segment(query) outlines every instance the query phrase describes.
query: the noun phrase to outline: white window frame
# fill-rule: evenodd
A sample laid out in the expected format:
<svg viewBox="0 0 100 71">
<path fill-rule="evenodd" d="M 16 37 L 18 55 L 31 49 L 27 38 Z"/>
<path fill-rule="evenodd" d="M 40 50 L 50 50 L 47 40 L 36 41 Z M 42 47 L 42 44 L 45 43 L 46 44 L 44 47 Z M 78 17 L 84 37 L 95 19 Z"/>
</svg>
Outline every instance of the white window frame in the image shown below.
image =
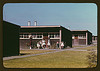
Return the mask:
<svg viewBox="0 0 100 71">
<path fill-rule="evenodd" d="M 51 38 L 49 39 L 60 39 L 60 36 L 58 33 L 49 33 L 48 36 L 49 37 Z M 57 34 L 59 35 L 59 37 L 55 37 L 56 35 Z M 49 36 L 54 36 L 54 38 L 52 37 Z"/>
<path fill-rule="evenodd" d="M 22 33 L 21 35 L 23 36 L 19 38 L 21 39 L 30 39 L 29 38 L 29 33 Z M 28 37 L 26 36 L 26 38 L 25 37 L 26 34 L 27 36 L 28 34 Z"/>
<path fill-rule="evenodd" d="M 36 37 L 34 38 L 34 37 L 32 37 L 32 39 L 43 39 L 43 34 L 40 34 L 38 35 L 37 33 L 35 33 Z M 37 36 L 42 36 L 42 38 L 37 38 Z M 34 36 L 32 35 L 32 36 Z"/>
</svg>

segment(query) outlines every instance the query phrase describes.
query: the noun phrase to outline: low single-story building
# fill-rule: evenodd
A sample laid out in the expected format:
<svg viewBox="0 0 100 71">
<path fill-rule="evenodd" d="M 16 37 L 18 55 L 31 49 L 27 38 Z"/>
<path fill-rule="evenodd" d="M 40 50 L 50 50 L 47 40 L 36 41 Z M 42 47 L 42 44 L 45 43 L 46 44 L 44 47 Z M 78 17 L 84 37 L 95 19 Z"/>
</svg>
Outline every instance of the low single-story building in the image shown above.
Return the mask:
<svg viewBox="0 0 100 71">
<path fill-rule="evenodd" d="M 20 26 L 13 24 L 9 22 L 3 21 L 3 57 L 10 56 L 20 55 L 19 54 L 19 36 Z"/>
<path fill-rule="evenodd" d="M 92 43 L 97 45 L 97 36 L 92 36 Z"/>
<path fill-rule="evenodd" d="M 51 46 L 57 43 L 58 41 L 60 45 L 61 41 L 62 42 L 66 45 L 63 46 L 68 47 L 66 46 L 72 47 L 72 35 L 71 31 L 67 29 L 62 26 L 58 26 L 60 25 L 56 26 L 21 26 L 20 33 L 20 47 L 21 49 L 30 48 L 28 47 L 30 43 L 31 40 L 32 46 L 33 47 L 35 47 L 39 41 L 45 40 L 46 44 L 47 49 L 48 48 L 48 44 L 50 44 L 50 46 Z M 30 40 L 30 36 L 32 36 L 32 37 Z"/>
<path fill-rule="evenodd" d="M 88 45 L 92 44 L 92 33 L 87 30 L 72 30 L 72 44 L 75 45 Z"/>
<path fill-rule="evenodd" d="M 92 36 L 92 40 L 95 41 L 97 41 L 97 36 Z"/>
</svg>

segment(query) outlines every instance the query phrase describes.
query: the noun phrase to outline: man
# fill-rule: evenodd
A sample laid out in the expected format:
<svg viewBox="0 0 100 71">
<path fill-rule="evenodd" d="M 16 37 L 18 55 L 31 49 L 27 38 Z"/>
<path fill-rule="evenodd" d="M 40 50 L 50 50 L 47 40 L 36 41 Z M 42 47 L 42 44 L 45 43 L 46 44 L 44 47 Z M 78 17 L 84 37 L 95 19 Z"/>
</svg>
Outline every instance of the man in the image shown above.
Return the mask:
<svg viewBox="0 0 100 71">
<path fill-rule="evenodd" d="M 30 49 L 32 49 L 32 36 L 30 36 Z"/>
</svg>

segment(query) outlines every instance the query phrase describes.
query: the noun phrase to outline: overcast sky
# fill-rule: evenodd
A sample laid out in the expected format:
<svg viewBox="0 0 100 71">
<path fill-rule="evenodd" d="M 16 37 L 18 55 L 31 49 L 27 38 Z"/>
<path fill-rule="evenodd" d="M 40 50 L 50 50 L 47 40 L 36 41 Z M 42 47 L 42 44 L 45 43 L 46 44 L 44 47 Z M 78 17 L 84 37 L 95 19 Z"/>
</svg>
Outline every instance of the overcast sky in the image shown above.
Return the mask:
<svg viewBox="0 0 100 71">
<path fill-rule="evenodd" d="M 34 25 L 34 21 L 36 20 L 39 26 L 40 25 L 61 25 L 65 27 L 65 28 L 69 28 L 71 30 L 89 30 L 93 35 L 97 35 L 97 8 L 96 4 L 92 3 L 8 3 L 4 5 L 3 10 L 3 20 L 16 24 L 22 26 L 27 26 L 27 22 L 30 21 L 31 21 L 31 25 L 33 26 Z"/>
</svg>

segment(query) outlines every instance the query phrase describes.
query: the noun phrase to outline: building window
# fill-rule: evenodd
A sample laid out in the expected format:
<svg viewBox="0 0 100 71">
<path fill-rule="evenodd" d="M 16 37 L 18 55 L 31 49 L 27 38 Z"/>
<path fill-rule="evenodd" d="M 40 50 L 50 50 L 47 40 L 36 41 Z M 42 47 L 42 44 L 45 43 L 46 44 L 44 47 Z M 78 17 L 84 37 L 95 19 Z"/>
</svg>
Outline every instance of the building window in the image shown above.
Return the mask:
<svg viewBox="0 0 100 71">
<path fill-rule="evenodd" d="M 29 34 L 20 34 L 20 38 L 29 38 Z"/>
<path fill-rule="evenodd" d="M 79 35 L 77 36 L 81 38 L 85 38 L 87 37 L 83 34 L 79 34 L 81 35 Z"/>
<path fill-rule="evenodd" d="M 36 34 L 32 34 L 33 39 L 34 38 L 38 38 L 36 36 Z"/>
<path fill-rule="evenodd" d="M 20 34 L 20 38 L 23 38 L 23 34 Z"/>
<path fill-rule="evenodd" d="M 55 38 L 59 38 L 59 34 L 55 34 Z"/>
<path fill-rule="evenodd" d="M 82 35 L 79 35 L 79 37 L 82 37 Z"/>
<path fill-rule="evenodd" d="M 23 34 L 24 36 L 24 38 L 29 38 L 29 34 Z"/>
<path fill-rule="evenodd" d="M 73 36 L 78 37 L 77 33 L 76 35 Z"/>
<path fill-rule="evenodd" d="M 54 38 L 54 34 L 50 34 L 49 38 L 50 36 L 50 38 Z"/>
<path fill-rule="evenodd" d="M 37 34 L 37 38 L 42 38 L 42 34 Z"/>
<path fill-rule="evenodd" d="M 59 38 L 59 36 L 60 38 L 59 33 L 51 33 L 53 34 L 49 34 L 48 37 L 53 38 Z"/>
<path fill-rule="evenodd" d="M 42 38 L 44 36 L 41 34 L 32 34 L 32 37 L 35 38 Z"/>
<path fill-rule="evenodd" d="M 85 34 L 84 36 L 83 34 L 83 38 L 86 38 Z"/>
</svg>

